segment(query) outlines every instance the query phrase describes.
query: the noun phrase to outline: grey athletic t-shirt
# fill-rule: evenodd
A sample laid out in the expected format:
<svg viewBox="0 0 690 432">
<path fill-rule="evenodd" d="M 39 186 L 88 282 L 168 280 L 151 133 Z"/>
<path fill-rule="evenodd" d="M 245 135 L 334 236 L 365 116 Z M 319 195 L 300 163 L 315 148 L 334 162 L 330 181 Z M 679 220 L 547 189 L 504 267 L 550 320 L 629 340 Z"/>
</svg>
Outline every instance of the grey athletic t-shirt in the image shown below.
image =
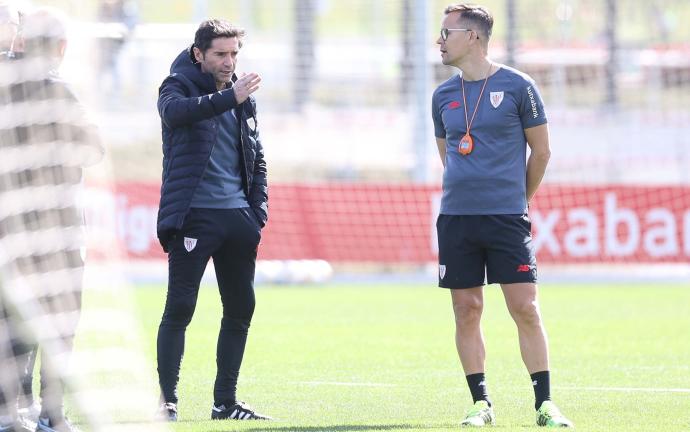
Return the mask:
<svg viewBox="0 0 690 432">
<path fill-rule="evenodd" d="M 226 209 L 249 207 L 244 191 L 241 177 L 242 173 L 241 164 L 240 132 L 237 119 L 232 111 L 228 111 L 221 114 L 219 118 L 219 132 L 218 139 L 211 153 L 210 158 L 203 176 L 193 195 L 190 207 L 195 208 Z"/>
<path fill-rule="evenodd" d="M 452 77 L 438 87 L 432 96 L 432 115 L 436 137 L 446 139 L 446 155 L 441 206 L 441 214 L 462 215 L 524 214 L 527 210 L 526 193 L 526 154 L 527 146 L 524 130 L 547 122 L 542 99 L 531 77 L 515 69 L 500 64 L 500 69 L 489 78 L 476 115 L 471 125 L 471 133 L 474 143 L 473 151 L 464 157 L 458 150 L 459 141 L 467 131 L 460 75 Z M 472 117 L 484 80 L 465 81 L 468 120 Z"/>
</svg>

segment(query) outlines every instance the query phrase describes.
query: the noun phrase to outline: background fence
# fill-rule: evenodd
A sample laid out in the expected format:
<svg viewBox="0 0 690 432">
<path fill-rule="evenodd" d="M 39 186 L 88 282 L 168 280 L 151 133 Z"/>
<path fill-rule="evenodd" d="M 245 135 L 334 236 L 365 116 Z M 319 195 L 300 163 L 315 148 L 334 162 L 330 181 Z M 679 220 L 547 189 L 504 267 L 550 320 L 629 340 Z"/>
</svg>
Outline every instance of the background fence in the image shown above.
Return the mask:
<svg viewBox="0 0 690 432">
<path fill-rule="evenodd" d="M 434 87 L 457 71 L 441 65 L 436 40 L 445 2 L 413 0 L 171 1 L 93 1 L 42 2 L 62 6 L 74 19 L 72 46 L 63 71 L 93 110 L 109 147 L 116 189 L 106 207 L 102 199 L 92 209 L 106 226 L 112 224 L 132 259 L 162 258 L 153 236 L 161 167 L 160 124 L 155 108 L 157 89 L 175 56 L 191 42 L 197 23 L 208 16 L 226 18 L 246 28 L 248 33 L 240 58 L 239 71 L 256 71 L 264 77 L 258 94 L 259 122 L 269 168 L 271 218 L 260 252 L 263 259 L 324 259 L 336 263 L 424 264 L 435 261 L 433 224 L 442 172 L 430 125 L 430 97 Z M 545 264 L 616 262 L 687 263 L 690 258 L 690 114 L 690 29 L 682 24 L 690 18 L 690 3 L 680 0 L 539 0 L 484 1 L 496 16 L 490 54 L 496 60 L 519 68 L 534 76 L 546 102 L 553 152 L 545 182 L 531 211 L 541 261 Z"/>
</svg>

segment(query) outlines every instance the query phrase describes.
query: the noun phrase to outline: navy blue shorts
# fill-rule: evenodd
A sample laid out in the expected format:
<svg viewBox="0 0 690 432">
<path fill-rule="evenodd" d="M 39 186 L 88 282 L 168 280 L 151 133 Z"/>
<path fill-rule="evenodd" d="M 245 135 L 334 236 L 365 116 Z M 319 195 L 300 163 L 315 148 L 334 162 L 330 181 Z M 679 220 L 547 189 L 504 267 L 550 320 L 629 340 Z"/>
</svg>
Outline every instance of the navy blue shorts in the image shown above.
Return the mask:
<svg viewBox="0 0 690 432">
<path fill-rule="evenodd" d="M 439 287 L 455 289 L 470 288 L 484 285 L 485 279 L 489 284 L 496 283 L 504 284 L 515 283 L 536 283 L 537 279 L 536 258 L 532 244 L 531 223 L 527 214 L 521 215 L 448 215 L 440 214 L 437 221 L 437 227 L 439 250 Z"/>
</svg>

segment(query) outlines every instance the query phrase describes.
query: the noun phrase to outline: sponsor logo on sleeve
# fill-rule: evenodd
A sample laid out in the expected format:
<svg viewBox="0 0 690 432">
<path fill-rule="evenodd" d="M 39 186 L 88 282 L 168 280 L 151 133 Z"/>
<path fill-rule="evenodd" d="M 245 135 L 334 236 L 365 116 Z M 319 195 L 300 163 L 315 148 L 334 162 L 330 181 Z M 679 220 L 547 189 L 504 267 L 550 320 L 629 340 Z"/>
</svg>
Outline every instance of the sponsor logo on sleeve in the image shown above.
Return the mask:
<svg viewBox="0 0 690 432">
<path fill-rule="evenodd" d="M 530 101 L 532 113 L 533 118 L 538 118 L 539 114 L 533 90 L 532 91 L 532 86 L 528 86 L 527 89 L 527 93 L 530 99 Z"/>
<path fill-rule="evenodd" d="M 447 105 L 448 109 L 456 109 L 460 107 L 461 105 L 459 101 L 452 101 Z"/>
</svg>

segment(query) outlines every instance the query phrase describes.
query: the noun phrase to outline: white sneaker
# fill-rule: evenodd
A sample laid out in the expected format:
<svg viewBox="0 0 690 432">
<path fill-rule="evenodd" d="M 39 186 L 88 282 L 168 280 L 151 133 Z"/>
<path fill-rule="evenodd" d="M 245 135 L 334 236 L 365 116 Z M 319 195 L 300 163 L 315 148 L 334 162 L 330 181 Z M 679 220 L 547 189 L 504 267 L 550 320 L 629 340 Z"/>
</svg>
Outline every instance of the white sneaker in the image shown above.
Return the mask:
<svg viewBox="0 0 690 432">
<path fill-rule="evenodd" d="M 81 432 L 77 428 L 72 425 L 67 419 L 63 417 L 57 421 L 54 421 L 47 417 L 39 417 L 36 429 L 37 432 L 41 431 L 48 432 Z"/>
<path fill-rule="evenodd" d="M 37 423 L 41 412 L 41 405 L 34 401 L 32 404 L 26 407 L 20 408 L 17 411 L 18 415 L 34 423 Z"/>
<path fill-rule="evenodd" d="M 0 419 L 0 432 L 34 432 L 36 429 L 36 423 L 33 423 L 28 420 L 21 417 L 19 417 L 14 420 L 8 419 L 6 418 Z"/>
</svg>

